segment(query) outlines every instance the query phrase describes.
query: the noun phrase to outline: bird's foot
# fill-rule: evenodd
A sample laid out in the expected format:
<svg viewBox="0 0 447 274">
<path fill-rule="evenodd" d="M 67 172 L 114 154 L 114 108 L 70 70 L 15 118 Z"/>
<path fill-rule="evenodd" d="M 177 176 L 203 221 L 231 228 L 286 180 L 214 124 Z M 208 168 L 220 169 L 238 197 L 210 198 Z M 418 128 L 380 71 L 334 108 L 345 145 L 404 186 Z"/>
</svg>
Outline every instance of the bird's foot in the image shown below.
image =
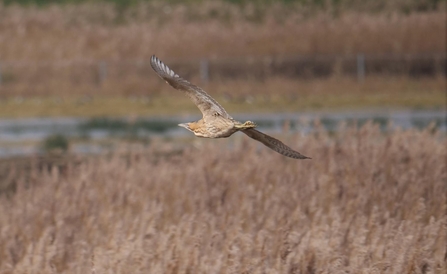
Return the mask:
<svg viewBox="0 0 447 274">
<path fill-rule="evenodd" d="M 248 129 L 257 127 L 257 126 L 254 122 L 250 121 L 246 121 L 245 123 L 241 124 L 235 125 L 236 128 L 241 129 Z"/>
</svg>

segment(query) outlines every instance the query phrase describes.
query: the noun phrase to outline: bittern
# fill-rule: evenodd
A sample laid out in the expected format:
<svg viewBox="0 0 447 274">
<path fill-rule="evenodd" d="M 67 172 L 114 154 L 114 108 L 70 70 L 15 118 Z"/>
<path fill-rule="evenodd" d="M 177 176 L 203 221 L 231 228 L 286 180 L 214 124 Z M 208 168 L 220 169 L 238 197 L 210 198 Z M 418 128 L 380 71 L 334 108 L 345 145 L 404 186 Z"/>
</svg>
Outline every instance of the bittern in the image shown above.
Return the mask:
<svg viewBox="0 0 447 274">
<path fill-rule="evenodd" d="M 227 138 L 239 130 L 248 136 L 262 143 L 273 150 L 285 156 L 296 159 L 310 159 L 289 147 L 280 141 L 255 129 L 256 125 L 253 121 L 247 121 L 242 123 L 232 118 L 219 103 L 215 100 L 202 89 L 192 84 L 178 75 L 154 55 L 151 58 L 151 66 L 158 75 L 170 85 L 176 89 L 183 91 L 194 103 L 203 114 L 203 118 L 195 122 L 178 124 L 195 134 L 195 136 L 207 138 Z"/>
</svg>

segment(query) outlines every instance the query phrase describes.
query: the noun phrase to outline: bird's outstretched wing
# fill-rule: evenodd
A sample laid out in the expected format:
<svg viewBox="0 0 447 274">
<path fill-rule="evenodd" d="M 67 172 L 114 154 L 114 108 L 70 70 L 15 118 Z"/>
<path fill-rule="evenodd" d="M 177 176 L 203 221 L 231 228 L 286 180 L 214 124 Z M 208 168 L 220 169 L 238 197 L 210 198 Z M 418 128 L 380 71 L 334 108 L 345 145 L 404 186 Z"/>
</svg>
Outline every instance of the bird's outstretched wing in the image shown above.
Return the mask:
<svg viewBox="0 0 447 274">
<path fill-rule="evenodd" d="M 262 143 L 273 150 L 285 156 L 296 159 L 312 159 L 308 157 L 303 155 L 296 151 L 295 151 L 280 141 L 272 137 L 254 129 L 248 129 L 246 130 L 242 130 L 242 132 L 253 139 L 254 139 Z"/>
<path fill-rule="evenodd" d="M 202 113 L 204 117 L 209 116 L 213 116 L 217 114 L 222 116 L 225 118 L 233 119 L 217 101 L 216 101 L 202 89 L 192 84 L 178 75 L 154 55 L 153 55 L 150 62 L 152 67 L 157 74 L 169 84 L 176 89 L 183 91 L 194 103 L 199 109 Z"/>
</svg>

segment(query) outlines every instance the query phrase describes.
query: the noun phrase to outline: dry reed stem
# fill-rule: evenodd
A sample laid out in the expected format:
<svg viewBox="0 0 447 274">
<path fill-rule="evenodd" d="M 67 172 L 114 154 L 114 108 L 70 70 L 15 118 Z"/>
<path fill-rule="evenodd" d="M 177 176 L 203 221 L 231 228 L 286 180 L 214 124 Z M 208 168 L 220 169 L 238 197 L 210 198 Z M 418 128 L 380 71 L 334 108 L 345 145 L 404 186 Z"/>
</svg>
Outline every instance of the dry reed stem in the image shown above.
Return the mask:
<svg viewBox="0 0 447 274">
<path fill-rule="evenodd" d="M 444 273 L 447 269 L 446 257 L 447 227 L 447 181 L 445 137 L 431 129 L 402 131 L 398 130 L 388 134 L 381 133 L 377 125 L 367 124 L 361 128 L 346 127 L 334 138 L 321 128 L 310 136 L 289 135 L 284 141 L 314 159 L 310 161 L 296 161 L 284 158 L 239 135 L 227 140 L 213 140 L 197 139 L 196 146 L 186 147 L 182 154 L 161 159 L 154 156 L 152 150 L 88 159 L 62 170 L 33 169 L 29 177 L 16 174 L 17 188 L 12 196 L 0 195 L 0 273 L 334 273 L 338 272 L 361 273 Z"/>
</svg>

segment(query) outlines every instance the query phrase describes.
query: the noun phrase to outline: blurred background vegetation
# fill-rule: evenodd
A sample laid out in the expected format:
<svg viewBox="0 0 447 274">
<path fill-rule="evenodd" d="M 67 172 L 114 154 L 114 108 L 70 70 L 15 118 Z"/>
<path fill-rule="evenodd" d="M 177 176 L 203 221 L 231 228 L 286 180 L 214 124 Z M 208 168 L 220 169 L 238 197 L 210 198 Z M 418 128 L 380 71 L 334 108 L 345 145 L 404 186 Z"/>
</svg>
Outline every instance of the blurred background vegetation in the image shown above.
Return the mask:
<svg viewBox="0 0 447 274">
<path fill-rule="evenodd" d="M 176 104 L 186 98 L 180 97 L 156 77 L 149 65 L 149 57 L 154 53 L 185 78 L 202 85 L 220 100 L 227 100 L 229 110 L 240 111 L 239 103 L 246 102 L 266 110 L 262 103 L 279 106 L 299 97 L 305 106 L 336 107 L 341 95 L 352 99 L 351 103 L 342 103 L 337 107 L 380 107 L 385 103 L 372 97 L 388 97 L 387 106 L 432 108 L 441 106 L 446 74 L 446 25 L 445 0 L 361 0 L 233 1 L 160 1 L 78 0 L 56 1 L 30 0 L 3 0 L 0 6 L 0 102 L 0 117 L 54 116 L 76 116 L 121 115 L 124 109 L 136 109 L 135 115 L 165 114 L 164 109 L 191 111 L 187 103 Z M 122 104 L 106 107 L 111 97 Z M 145 106 L 129 107 L 128 100 Z M 99 100 L 105 100 L 101 109 L 94 103 Z M 296 109 L 292 105 L 285 110 L 292 111 Z M 385 96 L 391 92 L 400 96 Z M 320 102 L 306 101 L 309 97 Z"/>
<path fill-rule="evenodd" d="M 241 113 L 294 113 L 314 111 L 333 112 L 376 109 L 380 112 L 399 110 L 444 110 L 446 100 L 446 0 L 289 0 L 277 1 L 261 0 L 249 1 L 225 0 L 217 1 L 69 0 L 63 1 L 23 0 L 1 0 L 0 8 L 0 119 L 24 118 L 79 117 L 94 120 L 99 118 L 111 123 L 120 118 L 125 125 L 122 129 L 132 131 L 132 136 L 143 136 L 136 128 L 153 128 L 154 118 L 176 115 L 198 115 L 198 110 L 190 101 L 160 80 L 152 70 L 148 62 L 154 53 L 180 75 L 205 89 L 236 117 Z M 170 129 L 177 121 L 165 121 L 162 126 Z M 15 127 L 6 126 L 4 131 L 21 132 Z M 67 133 L 65 129 L 51 131 L 55 135 Z M 140 127 L 140 123 L 149 123 L 147 127 Z"/>
</svg>

